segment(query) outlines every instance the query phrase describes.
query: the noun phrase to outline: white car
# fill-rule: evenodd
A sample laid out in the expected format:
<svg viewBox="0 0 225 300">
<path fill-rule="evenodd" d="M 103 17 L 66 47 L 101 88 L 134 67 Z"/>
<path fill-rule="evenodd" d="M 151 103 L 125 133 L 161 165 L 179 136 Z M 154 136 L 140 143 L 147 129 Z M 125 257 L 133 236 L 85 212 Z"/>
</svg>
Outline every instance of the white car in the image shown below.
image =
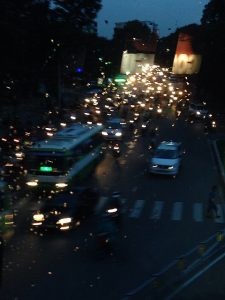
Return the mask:
<svg viewBox="0 0 225 300">
<path fill-rule="evenodd" d="M 115 119 L 110 119 L 107 123 L 105 128 L 102 132 L 102 136 L 106 139 L 111 140 L 121 140 L 123 136 L 123 123 L 120 122 L 122 122 L 121 119 L 117 118 L 113 118 Z"/>
<path fill-rule="evenodd" d="M 154 152 L 150 160 L 149 171 L 150 173 L 159 174 L 171 175 L 175 177 L 178 173 L 180 168 L 182 155 L 183 152 L 181 148 L 181 143 L 173 142 L 171 141 L 167 142 L 165 141 L 160 143 Z"/>
</svg>

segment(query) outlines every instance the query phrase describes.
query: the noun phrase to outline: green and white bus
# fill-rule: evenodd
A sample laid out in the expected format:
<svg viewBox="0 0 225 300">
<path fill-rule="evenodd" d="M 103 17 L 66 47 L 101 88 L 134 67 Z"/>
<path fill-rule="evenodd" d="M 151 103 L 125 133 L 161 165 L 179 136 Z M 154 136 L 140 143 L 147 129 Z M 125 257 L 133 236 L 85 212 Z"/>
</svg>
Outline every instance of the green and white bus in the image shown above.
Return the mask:
<svg viewBox="0 0 225 300">
<path fill-rule="evenodd" d="M 50 188 L 63 189 L 70 185 L 73 180 L 79 178 L 83 178 L 95 165 L 103 156 L 104 143 L 101 134 L 103 126 L 95 125 L 85 125 L 77 123 L 58 132 L 51 138 L 36 143 L 30 147 L 26 155 L 27 169 L 27 178 L 26 183 L 28 187 L 33 188 L 37 187 L 42 188 Z"/>
</svg>

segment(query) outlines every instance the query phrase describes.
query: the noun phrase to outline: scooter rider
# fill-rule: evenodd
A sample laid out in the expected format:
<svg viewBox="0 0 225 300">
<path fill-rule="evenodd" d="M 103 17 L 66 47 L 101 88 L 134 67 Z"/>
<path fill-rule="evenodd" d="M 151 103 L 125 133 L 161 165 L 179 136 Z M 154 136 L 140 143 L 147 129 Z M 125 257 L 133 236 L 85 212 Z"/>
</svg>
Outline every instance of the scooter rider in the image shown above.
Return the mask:
<svg viewBox="0 0 225 300">
<path fill-rule="evenodd" d="M 122 219 L 123 207 L 124 203 L 122 201 L 121 196 L 119 192 L 115 191 L 116 192 L 113 192 L 111 197 L 108 203 L 107 202 L 106 213 L 110 216 L 111 216 L 115 223 L 118 227 L 118 229 L 121 229 L 122 227 Z"/>
</svg>

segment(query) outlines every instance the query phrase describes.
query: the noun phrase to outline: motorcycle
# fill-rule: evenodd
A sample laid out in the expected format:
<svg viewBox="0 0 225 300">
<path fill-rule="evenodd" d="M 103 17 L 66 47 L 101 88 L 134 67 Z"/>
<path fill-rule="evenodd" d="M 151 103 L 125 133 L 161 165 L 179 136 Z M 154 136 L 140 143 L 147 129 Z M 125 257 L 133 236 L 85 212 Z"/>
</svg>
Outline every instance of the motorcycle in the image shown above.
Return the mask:
<svg viewBox="0 0 225 300">
<path fill-rule="evenodd" d="M 101 253 L 103 251 L 106 253 L 112 253 L 116 239 L 117 229 L 114 222 L 113 223 L 110 217 L 106 215 L 102 215 L 98 223 L 98 225 L 96 235 L 96 239 L 97 247 Z"/>
<path fill-rule="evenodd" d="M 140 129 L 141 133 L 142 136 L 146 135 L 147 132 L 149 127 L 149 121 L 145 121 L 147 122 L 143 122 Z"/>
<path fill-rule="evenodd" d="M 111 143 L 109 146 L 109 147 L 111 150 L 114 157 L 119 157 L 121 153 L 120 145 L 117 143 L 113 144 L 115 143 Z"/>
<path fill-rule="evenodd" d="M 118 192 L 114 192 L 111 198 L 107 204 L 105 210 L 105 214 L 108 216 L 108 218 L 109 216 L 116 226 L 118 230 L 121 230 L 122 228 L 122 220 L 123 208 L 124 204 L 119 193 Z"/>
</svg>

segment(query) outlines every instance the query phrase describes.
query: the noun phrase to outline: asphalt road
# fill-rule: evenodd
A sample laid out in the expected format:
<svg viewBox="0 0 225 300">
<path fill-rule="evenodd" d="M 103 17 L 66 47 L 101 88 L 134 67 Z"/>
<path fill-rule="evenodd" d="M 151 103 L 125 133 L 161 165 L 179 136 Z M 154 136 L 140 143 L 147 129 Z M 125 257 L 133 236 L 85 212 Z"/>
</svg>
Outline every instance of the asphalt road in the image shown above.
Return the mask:
<svg viewBox="0 0 225 300">
<path fill-rule="evenodd" d="M 223 228 L 225 216 L 215 220 L 205 218 L 206 202 L 211 186 L 219 181 L 210 146 L 205 135 L 201 124 L 190 124 L 182 118 L 177 121 L 172 118 L 164 118 L 153 121 L 159 128 L 158 141 L 169 140 L 181 141 L 186 151 L 183 157 L 183 163 L 181 171 L 176 179 L 160 176 L 146 175 L 147 162 L 150 155 L 148 148 L 149 142 L 149 136 L 142 137 L 137 133 L 132 135 L 127 134 L 124 144 L 123 155 L 116 161 L 109 153 L 97 167 L 92 177 L 87 180 L 94 185 L 98 185 L 103 196 L 109 196 L 112 191 L 119 190 L 126 201 L 126 210 L 124 218 L 124 228 L 119 237 L 113 255 L 100 256 L 97 250 L 93 236 L 95 225 L 93 220 L 83 224 L 75 232 L 37 236 L 25 229 L 18 231 L 7 246 L 5 253 L 1 299 L 7 300 L 18 299 L 28 300 L 43 299 L 107 299 L 112 300 L 121 299 L 126 292 L 135 288 L 154 273 L 159 271 L 171 261 L 217 231 Z M 198 214 L 196 218 L 196 207 L 198 207 Z"/>
</svg>

